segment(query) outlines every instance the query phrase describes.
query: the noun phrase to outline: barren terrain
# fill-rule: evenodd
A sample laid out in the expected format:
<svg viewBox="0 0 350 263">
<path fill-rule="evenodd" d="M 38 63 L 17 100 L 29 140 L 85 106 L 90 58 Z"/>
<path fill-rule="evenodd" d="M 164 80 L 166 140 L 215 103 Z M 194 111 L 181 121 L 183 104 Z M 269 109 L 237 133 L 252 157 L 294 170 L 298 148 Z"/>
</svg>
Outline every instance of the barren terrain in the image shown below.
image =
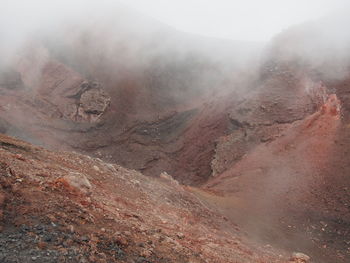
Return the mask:
<svg viewBox="0 0 350 263">
<path fill-rule="evenodd" d="M 309 43 L 310 36 L 324 37 L 312 27 L 296 27 L 279 34 L 266 49 L 252 45 L 192 36 L 152 23 L 142 35 L 128 25 L 107 20 L 100 24 L 75 25 L 74 29 L 60 28 L 55 33 L 55 42 L 48 34 L 30 40 L 18 52 L 9 66 L 0 70 L 0 133 L 0 192 L 0 262 L 219 262 L 267 262 L 308 262 L 301 256 L 292 256 L 293 252 L 306 253 L 314 263 L 347 263 L 350 259 L 350 180 L 349 173 L 350 67 L 346 57 L 335 61 L 332 56 L 317 64 L 313 64 L 302 56 L 298 48 Z M 321 53 L 329 48 L 320 45 L 316 51 Z"/>
</svg>

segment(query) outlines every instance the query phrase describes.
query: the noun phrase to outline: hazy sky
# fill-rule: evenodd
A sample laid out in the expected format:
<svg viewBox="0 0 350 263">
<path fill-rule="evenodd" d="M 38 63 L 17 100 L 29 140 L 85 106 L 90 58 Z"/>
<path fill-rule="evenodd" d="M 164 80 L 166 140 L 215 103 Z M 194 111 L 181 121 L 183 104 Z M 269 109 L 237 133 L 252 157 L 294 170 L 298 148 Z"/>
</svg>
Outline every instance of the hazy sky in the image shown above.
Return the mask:
<svg viewBox="0 0 350 263">
<path fill-rule="evenodd" d="M 349 1 L 343 0 L 120 0 L 125 4 L 134 8 L 180 30 L 199 34 L 234 39 L 258 41 L 264 41 L 269 40 L 272 36 L 291 25 L 314 19 L 343 7 Z"/>
<path fill-rule="evenodd" d="M 14 35 L 18 35 L 37 25 L 49 24 L 50 20 L 64 19 L 69 16 L 79 14 L 89 18 L 88 10 L 95 10 L 99 9 L 111 11 L 118 8 L 118 1 L 160 21 L 183 31 L 204 35 L 242 40 L 267 41 L 274 35 L 291 25 L 314 19 L 336 10 L 343 7 L 350 0 L 0 0 L 0 32 Z"/>
</svg>

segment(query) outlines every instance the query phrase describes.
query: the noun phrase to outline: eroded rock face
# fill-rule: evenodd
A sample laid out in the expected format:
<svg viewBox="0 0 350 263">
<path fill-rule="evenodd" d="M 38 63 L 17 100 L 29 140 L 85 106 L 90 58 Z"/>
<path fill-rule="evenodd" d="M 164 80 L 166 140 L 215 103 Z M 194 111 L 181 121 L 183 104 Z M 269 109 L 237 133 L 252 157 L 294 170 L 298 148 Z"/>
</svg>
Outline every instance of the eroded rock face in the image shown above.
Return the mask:
<svg viewBox="0 0 350 263">
<path fill-rule="evenodd" d="M 59 62 L 54 59 L 49 59 L 46 54 L 48 51 L 44 49 L 31 51 L 37 55 L 33 58 L 30 56 L 19 63 L 18 70 L 18 77 L 12 75 L 11 79 L 17 80 L 23 78 L 23 83 L 29 93 L 25 96 L 30 99 L 35 98 L 31 102 L 46 115 L 49 115 L 51 119 L 61 119 L 81 123 L 94 123 L 98 122 L 107 109 L 110 103 L 110 97 L 99 82 L 95 81 L 88 81 L 79 73 L 70 67 Z M 14 85 L 7 80 L 5 84 L 8 89 Z M 0 73 L 0 88 L 2 78 Z M 42 59 L 38 58 L 45 57 Z"/>
<path fill-rule="evenodd" d="M 325 104 L 328 98 L 327 89 L 321 82 L 315 82 L 301 75 L 301 73 L 294 72 L 292 68 L 285 67 L 280 69 L 276 66 L 270 73 L 270 76 L 265 76 L 262 80 L 262 87 L 240 103 L 237 107 L 233 107 L 229 113 L 229 117 L 231 124 L 229 128 L 230 133 L 217 139 L 217 143 L 211 166 L 213 171 L 212 175 L 216 176 L 231 168 L 234 164 L 258 145 L 262 143 L 268 143 L 283 135 L 283 131 L 287 129 L 293 123 L 302 120 L 325 105 L 328 105 L 326 111 L 333 111 L 335 116 L 339 111 L 339 103 L 336 98 L 332 99 L 334 106 L 329 102 Z M 262 69 L 269 71 L 269 67 Z"/>
<path fill-rule="evenodd" d="M 110 104 L 110 98 L 99 83 L 95 82 L 90 82 L 84 81 L 80 86 L 80 88 L 76 94 L 70 96 L 68 97 L 74 100 L 67 104 L 64 111 L 64 117 L 78 122 L 98 122 L 100 117 L 103 115 Z"/>
</svg>

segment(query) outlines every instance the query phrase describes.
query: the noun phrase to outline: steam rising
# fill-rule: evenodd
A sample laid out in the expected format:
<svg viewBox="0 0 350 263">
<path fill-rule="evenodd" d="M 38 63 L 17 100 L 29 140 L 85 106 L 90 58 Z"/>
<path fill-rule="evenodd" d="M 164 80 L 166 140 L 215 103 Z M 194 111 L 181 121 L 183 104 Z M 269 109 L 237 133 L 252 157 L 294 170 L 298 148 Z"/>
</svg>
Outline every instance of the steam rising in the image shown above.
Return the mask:
<svg viewBox="0 0 350 263">
<path fill-rule="evenodd" d="M 272 0 L 266 0 L 262 1 L 252 0 L 241 1 L 219 0 L 215 1 L 209 0 L 186 0 L 175 1 L 153 0 L 148 1 L 138 0 L 123 0 L 124 3 L 179 29 L 180 30 L 193 33 L 237 40 L 254 41 L 267 41 L 276 34 L 294 24 L 299 24 L 309 20 L 317 19 L 343 6 L 348 1 L 342 0 L 310 0 L 306 1 L 300 0 L 288 0 L 284 1 Z"/>
<path fill-rule="evenodd" d="M 130 1 L 122 3 L 110 0 L 96 1 L 45 1 L 41 0 L 23 1 L 5 1 L 3 3 L 0 13 L 0 34 L 3 38 L 0 42 L 0 70 L 5 71 L 11 70 L 19 71 L 26 88 L 37 88 L 40 84 L 42 69 L 48 61 L 53 60 L 70 67 L 85 79 L 101 81 L 108 91 L 113 92 L 131 82 L 152 97 L 161 97 L 171 105 L 191 100 L 199 94 L 217 91 L 221 89 L 229 88 L 239 92 L 245 92 L 250 89 L 246 83 L 258 78 L 262 54 L 263 60 L 278 61 L 296 61 L 313 69 L 331 79 L 338 79 L 344 77 L 348 69 L 350 57 L 350 34 L 346 27 L 350 21 L 347 10 L 339 11 L 345 1 L 282 1 L 289 8 L 288 20 L 275 18 L 285 16 L 286 10 L 281 7 L 281 1 L 215 1 L 177 1 L 171 15 L 169 8 L 165 8 L 165 1 L 150 1 L 144 2 Z M 194 20 L 203 18 L 200 7 L 207 11 L 208 30 L 201 29 L 195 30 Z M 219 34 L 232 39 L 211 38 L 214 26 Z M 271 42 L 251 42 L 252 39 L 261 41 L 268 39 L 271 35 L 275 35 Z M 292 25 L 309 19 L 313 20 L 302 24 Z M 153 96 L 151 92 L 161 92 L 160 96 Z M 162 90 L 153 91 L 153 87 L 162 87 Z M 179 7 L 185 8 L 185 13 L 179 12 Z M 151 104 L 147 100 L 136 103 Z M 177 22 L 184 20 L 181 26 Z M 191 13 L 192 21 L 188 20 Z M 290 27 L 281 32 L 286 26 Z"/>
<path fill-rule="evenodd" d="M 97 29 L 101 33 L 97 37 L 103 37 L 102 33 L 110 35 L 108 39 L 102 39 L 98 40 L 109 45 L 105 52 L 111 51 L 112 44 L 131 36 L 128 46 L 135 55 L 134 59 L 136 64 L 140 63 L 139 54 L 141 50 L 151 46 L 148 50 L 150 57 L 159 52 L 168 52 L 170 47 L 176 51 L 188 50 L 189 41 L 174 37 L 154 41 L 156 37 L 161 38 L 174 27 L 180 30 L 197 34 L 230 38 L 234 40 L 247 41 L 254 40 L 265 41 L 282 30 L 292 25 L 313 19 L 313 23 L 307 23 L 296 28 L 297 34 L 304 32 L 315 37 L 307 37 L 306 42 L 297 38 L 291 41 L 287 39 L 282 51 L 288 54 L 297 52 L 301 56 L 306 56 L 315 63 L 319 65 L 323 63 L 323 57 L 318 56 L 326 51 L 327 56 L 336 54 L 336 59 L 343 56 L 350 41 L 349 33 L 343 28 L 350 22 L 346 13 L 333 15 L 326 19 L 315 20 L 322 16 L 327 15 L 327 11 L 332 13 L 345 6 L 345 1 L 340 0 L 336 1 L 277 1 L 273 0 L 265 1 L 207 1 L 172 1 L 121 1 L 126 5 L 139 10 L 134 11 L 115 1 L 108 0 L 96 1 L 85 1 L 81 0 L 69 1 L 45 1 L 41 0 L 21 1 L 3 0 L 0 15 L 0 34 L 2 38 L 0 45 L 1 65 L 12 59 L 20 47 L 29 40 L 35 41 L 44 36 L 52 42 L 68 42 L 68 38 Z M 242 54 L 242 48 L 247 42 L 227 42 L 224 48 L 209 44 L 212 54 L 222 53 L 222 57 L 227 57 L 226 49 L 237 50 L 231 60 L 240 60 L 238 54 Z M 190 40 L 194 50 L 203 49 L 211 40 L 198 38 L 197 44 Z M 244 50 L 242 59 L 247 60 L 246 53 L 252 53 L 252 48 Z M 62 32 L 62 26 L 66 26 L 67 32 Z M 248 46 L 256 48 L 255 43 Z M 152 16 L 156 19 L 151 19 L 148 15 Z M 166 26 L 161 23 L 170 25 L 171 27 Z M 207 49 L 203 51 L 209 53 Z"/>
<path fill-rule="evenodd" d="M 346 75 L 350 59 L 350 34 L 346 27 L 350 21 L 347 10 L 338 11 L 344 5 L 344 1 L 282 1 L 288 8 L 288 20 L 282 19 L 286 11 L 279 1 L 195 1 L 149 1 L 124 1 L 120 2 L 109 0 L 95 1 L 69 0 L 55 1 L 34 0 L 30 1 L 4 0 L 0 12 L 0 72 L 19 71 L 26 88 L 35 91 L 40 85 L 43 68 L 51 59 L 64 64 L 87 80 L 99 80 L 106 89 L 115 97 L 121 99 L 111 105 L 119 105 L 116 111 L 121 110 L 124 104 L 144 105 L 138 111 L 149 109 L 163 110 L 159 107 L 158 98 L 164 104 L 174 106 L 191 100 L 202 94 L 213 94 L 224 89 L 231 89 L 238 93 L 249 91 L 251 86 L 258 86 L 259 68 L 264 60 L 276 61 L 296 61 L 314 69 L 330 79 L 340 79 Z M 132 94 L 133 90 L 138 90 L 130 102 L 129 94 L 127 102 L 120 95 L 121 93 Z M 195 19 L 201 21 L 205 12 L 207 21 L 200 28 L 196 27 Z M 271 42 L 262 43 L 272 35 L 276 35 Z M 230 38 L 224 39 L 209 37 L 213 35 Z M 312 21 L 291 25 L 311 19 Z M 252 38 L 261 42 L 251 42 Z M 186 11 L 180 12 L 180 7 Z"/>
</svg>

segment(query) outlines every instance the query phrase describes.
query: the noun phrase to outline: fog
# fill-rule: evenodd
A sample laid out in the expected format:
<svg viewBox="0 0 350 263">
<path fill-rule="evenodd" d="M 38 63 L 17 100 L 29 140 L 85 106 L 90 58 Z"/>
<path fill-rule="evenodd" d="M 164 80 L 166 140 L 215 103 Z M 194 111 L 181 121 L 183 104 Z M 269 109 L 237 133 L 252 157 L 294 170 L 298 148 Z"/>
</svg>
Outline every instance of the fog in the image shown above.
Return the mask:
<svg viewBox="0 0 350 263">
<path fill-rule="evenodd" d="M 350 34 L 346 27 L 350 21 L 345 1 L 340 0 L 280 1 L 273 0 L 261 1 L 155 1 L 114 1 L 110 0 L 92 1 L 74 0 L 51 1 L 37 0 L 27 1 L 11 0 L 2 0 L 0 15 L 0 66 L 5 70 L 10 67 L 19 72 L 26 88 L 36 89 L 41 84 L 43 67 L 50 61 L 56 61 L 69 67 L 86 79 L 100 81 L 110 93 L 122 89 L 131 79 L 140 94 L 142 90 L 155 98 L 161 98 L 171 105 L 190 100 L 198 95 L 212 93 L 227 89 L 245 93 L 251 90 L 251 85 L 260 86 L 259 82 L 253 83 L 259 78 L 260 68 L 266 61 L 279 60 L 292 61 L 296 59 L 325 74 L 329 77 L 338 79 L 345 76 L 350 59 L 349 53 Z M 151 104 L 146 98 L 141 102 L 134 102 L 142 105 Z M 158 107 L 160 103 L 155 102 L 153 107 Z M 158 96 L 152 96 L 153 92 L 158 92 Z"/>
<path fill-rule="evenodd" d="M 167 24 L 172 29 L 197 35 L 228 39 L 236 41 L 267 42 L 276 35 L 292 26 L 309 21 L 316 21 L 320 18 L 336 13 L 349 7 L 345 0 L 311 0 L 307 1 L 297 0 L 280 1 L 276 0 L 257 1 L 252 0 L 244 1 L 233 1 L 223 0 L 213 1 L 187 0 L 175 1 L 153 0 L 146 1 L 134 0 L 123 0 L 117 1 L 107 0 L 95 1 L 91 0 L 85 1 L 81 0 L 67 1 L 69 0 L 55 1 L 33 0 L 29 1 L 13 0 L 1 0 L 0 25 L 2 62 L 13 53 L 16 48 L 22 44 L 27 38 L 43 32 L 50 33 L 57 36 L 56 28 L 64 23 L 71 28 L 73 21 L 88 25 L 101 24 L 101 20 L 111 19 L 115 22 L 128 18 L 124 23 L 129 30 L 151 36 L 154 31 L 164 30 Z M 337 32 L 332 35 L 344 34 L 343 28 L 336 24 Z"/>
<path fill-rule="evenodd" d="M 260 1 L 254 0 L 238 1 L 220 0 L 216 1 L 208 0 L 182 0 L 178 1 L 162 0 L 151 0 L 147 1 L 137 0 L 120 0 L 123 4 L 180 30 L 203 35 L 249 41 L 267 41 L 282 30 L 292 25 L 315 19 L 345 7 L 347 0 L 310 0 L 306 1 L 298 0 L 289 0 L 285 1 L 271 0 Z M 54 1 L 32 0 L 28 1 L 14 0 L 1 0 L 1 28 L 8 27 L 25 30 L 34 26 L 52 22 L 57 19 L 64 20 L 69 16 L 88 15 L 91 11 L 96 12 L 100 10 L 106 12 L 121 7 L 117 1 L 108 0 L 96 1 L 89 0 L 85 1 L 79 0 L 70 1 L 66 0 L 60 1 Z"/>
<path fill-rule="evenodd" d="M 267 41 L 276 34 L 292 25 L 319 18 L 325 15 L 340 9 L 346 5 L 347 1 L 343 0 L 286 0 L 282 1 L 276 0 L 263 0 L 265 1 L 251 0 L 242 1 L 236 0 L 232 1 L 228 0 L 183 0 L 177 1 L 165 0 L 152 0 L 148 1 L 136 0 L 124 0 L 123 3 L 176 28 L 183 31 L 204 35 L 237 40 L 252 41 Z"/>
<path fill-rule="evenodd" d="M 144 74 L 157 71 L 170 74 L 173 80 L 164 79 L 160 84 L 174 90 L 174 97 L 180 89 L 204 90 L 219 86 L 228 79 L 232 80 L 243 72 L 257 72 L 263 51 L 262 59 L 289 60 L 296 58 L 337 78 L 343 77 L 349 56 L 350 34 L 346 28 L 350 21 L 346 1 L 342 0 L 279 1 L 275 0 L 259 1 L 200 1 L 196 0 L 182 1 L 162 1 L 158 0 L 142 1 L 114 1 L 110 0 L 92 1 L 74 0 L 51 1 L 37 0 L 28 1 L 10 0 L 2 0 L 0 14 L 0 50 L 1 60 L 0 65 L 15 64 L 29 53 L 33 57 L 26 62 L 33 65 L 23 78 L 31 79 L 40 78 L 41 67 L 49 60 L 53 58 L 71 67 L 87 78 L 106 80 L 104 84 L 112 88 L 120 81 L 121 72 L 137 72 Z M 180 79 L 191 79 L 183 84 Z M 188 75 L 184 78 L 180 75 L 184 73 Z M 40 82 L 32 80 L 32 85 Z M 162 79 L 164 75 L 156 79 Z"/>
</svg>

